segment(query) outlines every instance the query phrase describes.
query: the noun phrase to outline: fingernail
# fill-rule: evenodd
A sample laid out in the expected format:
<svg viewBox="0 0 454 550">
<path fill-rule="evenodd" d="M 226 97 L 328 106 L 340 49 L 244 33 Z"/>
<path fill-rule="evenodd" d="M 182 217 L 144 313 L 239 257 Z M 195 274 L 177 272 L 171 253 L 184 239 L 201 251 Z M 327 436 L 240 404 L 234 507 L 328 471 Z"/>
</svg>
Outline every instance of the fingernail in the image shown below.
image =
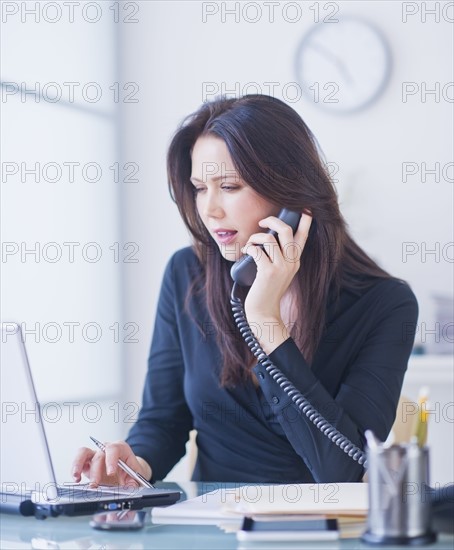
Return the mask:
<svg viewBox="0 0 454 550">
<path fill-rule="evenodd" d="M 107 475 L 113 475 L 115 471 L 113 467 L 112 466 L 108 466 L 107 469 Z"/>
</svg>

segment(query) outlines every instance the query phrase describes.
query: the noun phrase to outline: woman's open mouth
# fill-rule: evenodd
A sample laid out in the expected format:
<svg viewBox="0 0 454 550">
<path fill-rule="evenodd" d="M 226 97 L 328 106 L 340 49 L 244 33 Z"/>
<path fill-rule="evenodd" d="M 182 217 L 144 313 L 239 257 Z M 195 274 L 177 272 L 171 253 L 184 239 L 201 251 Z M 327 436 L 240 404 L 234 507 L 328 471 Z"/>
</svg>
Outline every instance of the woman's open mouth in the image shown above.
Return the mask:
<svg viewBox="0 0 454 550">
<path fill-rule="evenodd" d="M 216 230 L 214 232 L 217 238 L 218 242 L 222 243 L 223 244 L 228 244 L 234 240 L 237 234 L 237 231 L 229 230 Z"/>
</svg>

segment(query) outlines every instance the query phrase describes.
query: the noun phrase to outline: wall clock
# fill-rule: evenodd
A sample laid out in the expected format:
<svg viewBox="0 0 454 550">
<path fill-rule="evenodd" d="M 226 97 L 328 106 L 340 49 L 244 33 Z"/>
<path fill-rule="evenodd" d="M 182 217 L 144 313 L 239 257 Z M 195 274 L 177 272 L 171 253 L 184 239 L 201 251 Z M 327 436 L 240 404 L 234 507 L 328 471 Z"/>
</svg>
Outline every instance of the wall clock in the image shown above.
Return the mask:
<svg viewBox="0 0 454 550">
<path fill-rule="evenodd" d="M 391 72 L 391 50 L 385 37 L 375 25 L 363 19 L 351 16 L 341 18 L 337 23 L 318 23 L 304 36 L 296 51 L 295 64 L 297 79 L 302 88 L 302 93 L 316 106 L 333 113 L 346 114 L 362 110 L 374 103 L 383 92 L 389 80 Z"/>
</svg>

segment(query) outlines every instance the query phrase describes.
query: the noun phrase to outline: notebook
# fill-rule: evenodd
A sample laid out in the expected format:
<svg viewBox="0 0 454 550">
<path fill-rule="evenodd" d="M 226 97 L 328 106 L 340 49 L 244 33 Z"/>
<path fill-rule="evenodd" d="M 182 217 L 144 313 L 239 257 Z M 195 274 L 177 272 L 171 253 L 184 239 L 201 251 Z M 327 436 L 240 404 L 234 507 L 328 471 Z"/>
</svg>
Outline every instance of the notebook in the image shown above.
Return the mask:
<svg viewBox="0 0 454 550">
<path fill-rule="evenodd" d="M 44 518 L 48 516 L 71 515 L 86 515 L 108 510 L 139 509 L 147 507 L 173 504 L 180 499 L 181 492 L 155 488 L 112 487 L 91 489 L 87 484 L 69 485 L 59 485 L 56 481 L 39 402 L 36 394 L 20 326 L 16 323 L 4 322 L 1 326 L 0 357 L 0 394 L 1 400 L 0 439 L 0 512 L 13 513 Z"/>
</svg>

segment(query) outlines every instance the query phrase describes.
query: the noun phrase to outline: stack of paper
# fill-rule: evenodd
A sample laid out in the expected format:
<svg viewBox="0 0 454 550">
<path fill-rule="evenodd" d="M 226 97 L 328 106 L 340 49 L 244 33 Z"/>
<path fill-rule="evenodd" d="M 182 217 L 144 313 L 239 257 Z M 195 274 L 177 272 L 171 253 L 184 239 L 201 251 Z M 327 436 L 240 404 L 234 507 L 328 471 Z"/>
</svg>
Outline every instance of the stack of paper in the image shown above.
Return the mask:
<svg viewBox="0 0 454 550">
<path fill-rule="evenodd" d="M 154 523 L 195 524 L 221 524 L 233 523 L 240 524 L 244 515 L 251 516 L 276 514 L 281 515 L 305 514 L 338 517 L 365 518 L 368 507 L 368 486 L 364 483 L 330 483 L 324 484 L 262 485 L 250 485 L 220 488 L 193 499 L 181 502 L 168 507 L 152 508 L 152 519 Z"/>
<path fill-rule="evenodd" d="M 227 502 L 224 509 L 245 515 L 276 514 L 318 514 L 338 516 L 359 516 L 367 514 L 368 504 L 368 498 L 367 485 L 362 483 L 331 483 L 327 484 L 302 484 L 259 486 L 245 486 L 241 488 L 238 501 L 234 504 Z"/>
<path fill-rule="evenodd" d="M 152 523 L 181 524 L 208 525 L 233 522 L 240 524 L 243 516 L 237 513 L 225 511 L 225 506 L 239 502 L 239 498 L 237 495 L 238 488 L 228 490 L 224 489 L 215 490 L 198 497 L 183 501 L 167 507 L 156 507 L 151 510 Z"/>
</svg>

